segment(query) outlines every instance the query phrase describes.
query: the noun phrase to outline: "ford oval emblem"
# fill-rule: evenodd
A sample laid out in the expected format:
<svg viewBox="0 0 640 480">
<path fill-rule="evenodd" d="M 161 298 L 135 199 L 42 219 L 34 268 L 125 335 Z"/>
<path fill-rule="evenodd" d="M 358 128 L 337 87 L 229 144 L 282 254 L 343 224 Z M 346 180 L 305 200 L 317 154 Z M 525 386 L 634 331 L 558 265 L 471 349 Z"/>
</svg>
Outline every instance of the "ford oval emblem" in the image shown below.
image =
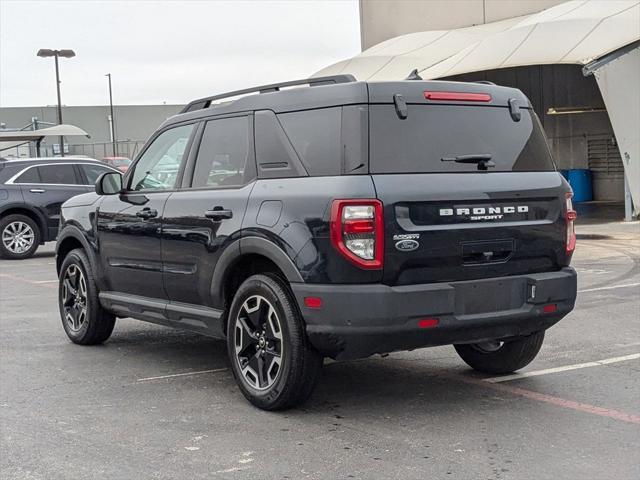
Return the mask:
<svg viewBox="0 0 640 480">
<path fill-rule="evenodd" d="M 407 252 L 416 250 L 419 246 L 419 242 L 415 240 L 409 239 L 405 239 L 397 242 L 395 244 L 396 249 L 400 251 Z"/>
</svg>

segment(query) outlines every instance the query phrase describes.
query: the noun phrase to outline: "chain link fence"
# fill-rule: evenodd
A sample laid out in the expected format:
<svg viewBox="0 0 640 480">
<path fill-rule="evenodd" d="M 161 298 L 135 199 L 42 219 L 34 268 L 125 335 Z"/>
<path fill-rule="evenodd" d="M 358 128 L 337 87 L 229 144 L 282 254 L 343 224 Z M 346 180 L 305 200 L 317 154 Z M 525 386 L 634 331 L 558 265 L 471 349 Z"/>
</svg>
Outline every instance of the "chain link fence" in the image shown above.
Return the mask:
<svg viewBox="0 0 640 480">
<path fill-rule="evenodd" d="M 116 144 L 116 155 L 114 155 L 113 143 L 109 142 L 102 142 L 82 144 L 65 144 L 65 155 L 73 156 L 74 155 L 81 155 L 97 159 L 101 159 L 105 157 L 117 156 L 126 157 L 132 159 L 137 155 L 144 144 L 144 140 L 138 140 L 136 141 L 118 141 Z M 42 144 L 40 156 L 44 157 L 49 156 L 55 156 L 59 155 L 59 148 L 51 144 Z"/>
</svg>

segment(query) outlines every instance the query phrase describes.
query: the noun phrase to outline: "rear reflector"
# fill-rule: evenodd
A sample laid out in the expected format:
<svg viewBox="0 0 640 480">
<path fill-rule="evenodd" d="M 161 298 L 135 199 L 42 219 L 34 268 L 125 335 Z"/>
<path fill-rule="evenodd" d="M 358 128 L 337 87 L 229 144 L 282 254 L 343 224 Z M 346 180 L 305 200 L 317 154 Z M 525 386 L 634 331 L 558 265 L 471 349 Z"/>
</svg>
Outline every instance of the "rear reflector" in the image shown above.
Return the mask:
<svg viewBox="0 0 640 480">
<path fill-rule="evenodd" d="M 555 304 L 547 304 L 542 307 L 543 313 L 555 313 L 557 310 L 557 305 Z"/>
<path fill-rule="evenodd" d="M 421 328 L 432 328 L 437 326 L 439 322 L 440 321 L 436 318 L 425 318 L 427 319 L 422 319 L 418 321 L 418 327 Z"/>
<path fill-rule="evenodd" d="M 490 94 L 482 93 L 456 92 L 428 91 L 424 91 L 424 99 L 438 101 L 460 101 L 483 102 L 490 102 L 492 98 Z"/>
<path fill-rule="evenodd" d="M 322 307 L 322 299 L 319 297 L 306 297 L 305 296 L 304 301 L 305 306 L 309 308 L 318 309 Z"/>
</svg>

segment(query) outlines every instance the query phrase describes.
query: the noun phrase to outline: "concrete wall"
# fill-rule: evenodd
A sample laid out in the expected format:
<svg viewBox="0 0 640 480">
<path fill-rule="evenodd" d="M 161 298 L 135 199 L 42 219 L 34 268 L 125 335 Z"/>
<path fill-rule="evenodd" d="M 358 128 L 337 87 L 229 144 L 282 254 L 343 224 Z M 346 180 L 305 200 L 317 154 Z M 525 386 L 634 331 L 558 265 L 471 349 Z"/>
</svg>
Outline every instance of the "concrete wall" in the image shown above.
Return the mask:
<svg viewBox="0 0 640 480">
<path fill-rule="evenodd" d="M 360 0 L 361 41 L 363 50 L 383 41 L 397 36 L 413 32 L 457 28 L 492 22 L 527 14 L 534 13 L 564 2 L 566 0 Z"/>
<path fill-rule="evenodd" d="M 116 139 L 125 142 L 140 143 L 147 139 L 160 124 L 169 117 L 177 113 L 183 107 L 180 105 L 122 105 L 114 107 L 114 115 L 116 119 Z M 64 123 L 75 125 L 85 130 L 92 137 L 70 137 L 65 140 L 71 145 L 85 145 L 105 143 L 110 143 L 109 106 L 73 106 L 63 107 L 63 119 Z M 57 109 L 54 105 L 45 107 L 0 107 L 0 123 L 4 123 L 9 128 L 20 128 L 30 123 L 34 117 L 43 122 L 57 123 Z M 43 154 L 49 154 L 53 143 L 58 142 L 53 137 L 42 142 Z M 94 149 L 88 146 L 84 149 L 72 149 L 71 153 L 82 153 L 93 156 Z M 94 154 L 101 157 L 111 153 L 100 147 Z"/>
</svg>

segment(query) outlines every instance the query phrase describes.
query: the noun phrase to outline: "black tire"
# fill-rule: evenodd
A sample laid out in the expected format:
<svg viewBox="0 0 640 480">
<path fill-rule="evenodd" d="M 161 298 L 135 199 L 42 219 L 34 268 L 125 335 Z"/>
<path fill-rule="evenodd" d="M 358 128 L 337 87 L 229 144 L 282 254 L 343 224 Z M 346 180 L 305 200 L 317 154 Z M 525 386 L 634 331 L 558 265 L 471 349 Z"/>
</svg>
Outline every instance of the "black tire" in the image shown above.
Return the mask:
<svg viewBox="0 0 640 480">
<path fill-rule="evenodd" d="M 116 316 L 103 309 L 99 302 L 97 288 L 93 271 L 84 250 L 76 249 L 68 253 L 62 263 L 60 270 L 58 299 L 60 314 L 64 330 L 71 341 L 77 344 L 86 345 L 101 344 L 109 338 L 114 328 Z M 82 277 L 84 281 L 84 302 L 77 302 L 78 295 L 73 292 L 79 292 L 82 297 Z M 84 316 L 80 315 L 78 319 L 73 316 L 80 311 L 75 305 L 84 305 Z M 75 286 L 71 278 L 75 276 L 76 280 Z M 78 271 L 83 277 L 77 276 Z"/>
<path fill-rule="evenodd" d="M 232 370 L 237 383 L 244 396 L 256 407 L 266 410 L 280 410 L 300 405 L 309 398 L 321 374 L 323 357 L 312 347 L 307 337 L 302 317 L 286 283 L 275 275 L 255 275 L 248 278 L 238 289 L 230 306 L 227 335 L 227 346 Z M 271 369 L 276 361 L 278 346 L 281 362 L 271 379 Z M 273 308 L 276 314 L 274 327 L 266 324 L 274 321 L 270 313 L 269 307 Z M 257 369 L 249 367 L 258 366 L 260 372 L 266 370 L 266 376 L 255 375 Z M 249 329 L 257 332 L 255 338 L 250 336 Z M 264 341 L 261 348 L 259 340 L 260 332 Z M 248 310 L 253 308 L 257 310 L 249 315 Z M 281 340 L 276 339 L 278 328 Z"/>
<path fill-rule="evenodd" d="M 40 244 L 42 236 L 40 229 L 36 222 L 28 216 L 20 214 L 12 214 L 5 217 L 0 220 L 0 258 L 18 260 L 29 258 L 36 252 Z M 6 236 L 10 235 L 13 225 L 23 224 L 28 226 L 31 230 L 32 234 L 32 239 L 29 235 L 30 246 L 23 252 L 12 251 L 5 243 Z"/>
<path fill-rule="evenodd" d="M 545 332 L 541 331 L 515 340 L 510 340 L 502 343 L 500 347 L 495 350 L 489 351 L 483 348 L 481 344 L 463 344 L 454 346 L 460 357 L 470 366 L 474 369 L 481 372 L 493 374 L 502 374 L 514 372 L 528 365 L 536 356 L 540 350 L 544 340 Z"/>
</svg>

